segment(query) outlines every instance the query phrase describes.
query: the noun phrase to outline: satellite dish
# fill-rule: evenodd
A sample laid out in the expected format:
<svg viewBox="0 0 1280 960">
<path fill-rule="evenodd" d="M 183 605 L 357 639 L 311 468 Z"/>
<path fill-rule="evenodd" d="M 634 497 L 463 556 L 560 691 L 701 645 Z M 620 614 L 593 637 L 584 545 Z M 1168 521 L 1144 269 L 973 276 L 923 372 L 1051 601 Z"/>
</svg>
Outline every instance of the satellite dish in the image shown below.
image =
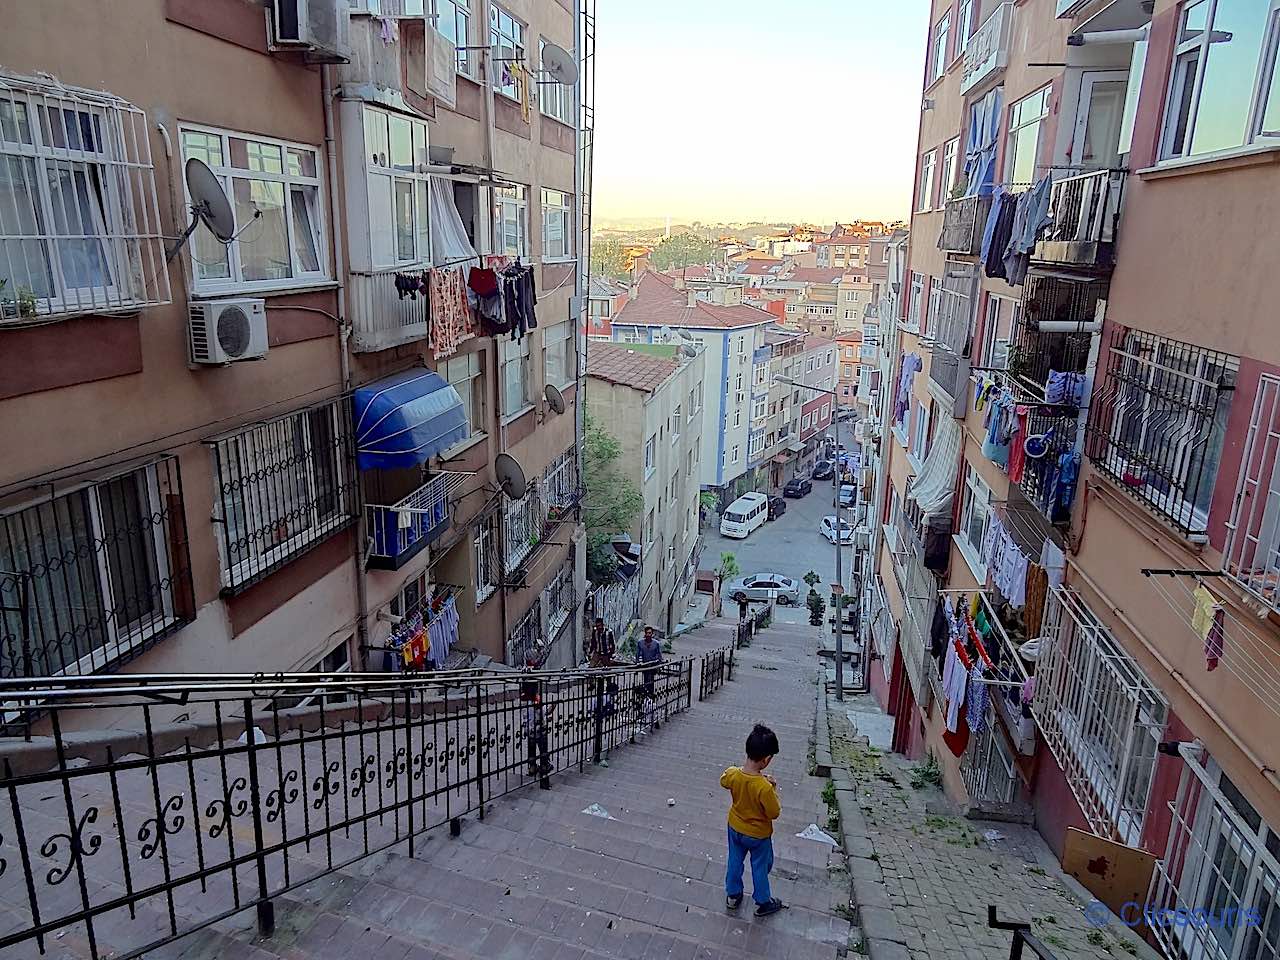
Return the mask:
<svg viewBox="0 0 1280 960">
<path fill-rule="evenodd" d="M 548 42 L 543 47 L 541 53 L 541 64 L 542 70 L 558 83 L 569 86 L 577 85 L 579 77 L 578 67 L 572 55 L 560 46 Z"/>
<path fill-rule="evenodd" d="M 215 238 L 224 243 L 231 242 L 235 233 L 234 215 L 227 198 L 215 174 L 204 162 L 193 157 L 188 159 L 185 166 L 185 176 L 194 216 L 208 228 Z"/>
<path fill-rule="evenodd" d="M 229 243 L 235 236 L 234 216 L 228 200 L 216 176 L 206 164 L 195 158 L 188 158 L 185 167 L 185 180 L 191 201 L 192 221 L 166 254 L 166 262 L 171 262 L 198 226 L 203 223 L 213 236 L 222 243 Z M 254 220 L 261 214 L 255 213 Z"/>
<path fill-rule="evenodd" d="M 514 457 L 504 452 L 495 456 L 494 465 L 495 474 L 502 491 L 509 499 L 516 500 L 523 499 L 527 491 L 527 480 L 526 475 L 522 467 Z"/>
<path fill-rule="evenodd" d="M 566 403 L 563 394 L 560 389 L 552 384 L 546 384 L 544 391 L 545 397 L 552 411 L 557 415 L 565 413 L 566 408 Z"/>
<path fill-rule="evenodd" d="M 683 328 L 677 331 L 679 337 L 689 343 L 697 343 L 696 339 Z"/>
<path fill-rule="evenodd" d="M 663 325 L 659 331 L 659 336 L 663 342 L 669 342 L 673 336 L 673 331 L 669 326 Z"/>
<path fill-rule="evenodd" d="M 683 344 L 679 348 L 679 354 L 684 357 L 691 359 L 696 358 L 697 352 L 691 345 Z"/>
</svg>

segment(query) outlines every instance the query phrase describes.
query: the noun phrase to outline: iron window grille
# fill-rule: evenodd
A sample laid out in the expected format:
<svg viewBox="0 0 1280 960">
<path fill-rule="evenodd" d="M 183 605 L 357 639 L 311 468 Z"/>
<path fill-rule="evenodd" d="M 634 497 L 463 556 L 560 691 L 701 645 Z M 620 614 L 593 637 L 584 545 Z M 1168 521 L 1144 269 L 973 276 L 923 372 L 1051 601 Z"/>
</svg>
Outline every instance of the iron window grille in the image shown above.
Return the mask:
<svg viewBox="0 0 1280 960">
<path fill-rule="evenodd" d="M 540 594 L 529 609 L 514 626 L 508 638 L 507 647 L 507 663 L 511 666 L 522 667 L 528 665 L 539 666 L 545 653 L 546 642 L 542 612 L 543 596 Z"/>
<path fill-rule="evenodd" d="M 1166 724 L 1167 705 L 1161 694 L 1090 608 L 1070 589 L 1052 588 L 1047 596 L 1041 633 L 1042 638 L 1032 710 L 1037 724 L 1094 834 L 1135 845 L 1141 836 L 1160 740 Z"/>
<path fill-rule="evenodd" d="M 535 480 L 529 487 L 524 497 L 519 500 L 508 500 L 503 511 L 504 561 L 505 572 L 509 574 L 518 569 L 541 541 L 545 518 L 545 509 L 539 485 Z"/>
<path fill-rule="evenodd" d="M 582 495 L 582 488 L 576 447 L 571 447 L 550 463 L 544 472 L 542 487 L 542 495 L 549 509 L 553 511 L 562 511 L 570 509 L 578 503 Z"/>
<path fill-rule="evenodd" d="M 473 557 L 476 606 L 483 604 L 496 590 L 500 580 L 499 573 L 499 561 L 497 547 L 497 512 L 490 512 L 478 521 L 473 542 Z"/>
<path fill-rule="evenodd" d="M 253 425 L 239 433 L 209 442 L 213 454 L 218 515 L 213 519 L 218 529 L 224 591 L 235 593 L 258 581 L 352 523 L 357 517 L 358 496 L 352 467 L 349 400 L 342 398 Z"/>
<path fill-rule="evenodd" d="M 1099 300 L 1108 296 L 1108 281 L 1104 278 L 1093 278 L 1033 268 L 1024 281 L 1021 308 L 1015 311 L 1006 366 L 1009 375 L 1019 388 L 1035 399 L 1043 400 L 1050 372 L 1083 373 L 1087 366 L 1093 334 L 1048 332 L 1040 329 L 1041 321 L 1066 321 L 1084 324 L 1094 321 Z"/>
<path fill-rule="evenodd" d="M 542 591 L 541 600 L 546 622 L 545 635 L 549 643 L 555 642 L 572 618 L 577 603 L 574 573 L 575 565 L 574 555 L 571 551 L 564 564 Z"/>
<path fill-rule="evenodd" d="M 6 198 L 0 205 L 0 325 L 75 314 L 129 311 L 171 301 L 150 147 L 150 130 L 144 111 L 110 94 L 63 85 L 50 77 L 35 78 L 0 72 L 0 194 Z"/>
<path fill-rule="evenodd" d="M 1092 398 L 1088 431 L 1088 455 L 1099 470 L 1116 480 L 1129 494 L 1156 511 L 1184 535 L 1202 539 L 1206 533 L 1210 503 L 1220 461 L 1240 359 L 1224 352 L 1163 338 L 1147 332 L 1118 328 L 1111 338 L 1101 390 Z"/>
<path fill-rule="evenodd" d="M 1001 730 L 1003 722 L 998 716 L 993 700 L 989 700 L 986 708 L 985 723 L 982 732 L 973 736 L 960 764 L 960 771 L 971 801 L 988 804 L 1009 805 L 1018 800 L 1020 779 L 1013 754 Z"/>
<path fill-rule="evenodd" d="M 1264 374 L 1259 380 L 1244 450 L 1230 519 L 1227 525 L 1228 537 L 1221 568 L 1268 607 L 1275 608 L 1280 604 L 1280 377 Z"/>
<path fill-rule="evenodd" d="M 186 522 L 178 459 L 167 458 L 30 503 L 0 516 L 0 678 L 86 675 L 109 670 L 131 659 L 194 617 Z"/>
</svg>

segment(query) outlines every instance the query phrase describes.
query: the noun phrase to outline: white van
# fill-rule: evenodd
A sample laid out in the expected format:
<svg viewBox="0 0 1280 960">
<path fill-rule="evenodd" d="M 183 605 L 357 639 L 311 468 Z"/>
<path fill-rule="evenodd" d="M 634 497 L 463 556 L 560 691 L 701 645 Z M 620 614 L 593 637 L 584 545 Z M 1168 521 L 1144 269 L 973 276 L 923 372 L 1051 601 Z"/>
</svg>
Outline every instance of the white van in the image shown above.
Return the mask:
<svg viewBox="0 0 1280 960">
<path fill-rule="evenodd" d="M 767 518 L 768 508 L 768 499 L 764 494 L 754 492 L 743 495 L 730 504 L 723 514 L 720 523 L 720 532 L 722 536 L 734 538 L 745 538 L 752 532 L 764 524 Z"/>
</svg>

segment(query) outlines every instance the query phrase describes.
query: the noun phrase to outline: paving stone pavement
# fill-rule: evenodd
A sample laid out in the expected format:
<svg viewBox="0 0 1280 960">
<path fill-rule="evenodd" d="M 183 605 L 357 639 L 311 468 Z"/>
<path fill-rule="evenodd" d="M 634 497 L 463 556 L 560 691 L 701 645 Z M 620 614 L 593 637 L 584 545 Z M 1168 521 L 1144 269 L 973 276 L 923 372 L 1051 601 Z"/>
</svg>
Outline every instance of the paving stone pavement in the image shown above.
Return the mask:
<svg viewBox="0 0 1280 960">
<path fill-rule="evenodd" d="M 1001 920 L 1032 922 L 1032 932 L 1061 960 L 1126 957 L 1136 952 L 1132 942 L 1090 925 L 1041 836 L 1030 826 L 965 819 L 936 788 L 916 789 L 911 785 L 913 764 L 901 757 L 874 749 L 849 725 L 847 712 L 829 711 L 834 778 L 852 780 L 855 808 L 845 808 L 844 827 L 865 831 L 864 859 L 851 857 L 856 905 L 872 960 L 985 960 L 1008 957 L 1012 933 L 987 927 L 987 905 L 996 905 Z M 984 838 L 985 831 L 997 831 L 999 839 Z"/>
<path fill-rule="evenodd" d="M 794 836 L 811 823 L 825 824 L 824 782 L 807 774 L 816 695 L 816 640 L 811 628 L 778 624 L 761 633 L 750 648 L 738 652 L 733 681 L 637 743 L 614 751 L 607 766 L 554 776 L 551 791 L 525 790 L 490 805 L 484 820 L 467 820 L 458 839 L 433 832 L 411 860 L 402 850 L 370 857 L 339 873 L 316 880 L 276 900 L 276 931 L 269 940 L 256 937 L 251 911 L 150 953 L 148 957 L 350 960 L 585 960 L 669 958 L 673 960 L 726 960 L 743 956 L 784 960 L 828 960 L 849 948 L 848 881 L 842 850 Z M 727 796 L 717 782 L 724 767 L 741 761 L 745 736 L 755 721 L 768 723 L 778 734 L 783 750 L 771 769 L 782 787 L 783 814 L 776 826 L 774 890 L 791 908 L 767 919 L 755 919 L 748 903 L 735 915 L 725 910 L 723 887 Z M 676 640 L 676 654 L 694 655 L 725 646 L 733 630 L 729 621 L 716 621 Z M 594 802 L 608 810 L 611 820 L 582 812 Z"/>
</svg>

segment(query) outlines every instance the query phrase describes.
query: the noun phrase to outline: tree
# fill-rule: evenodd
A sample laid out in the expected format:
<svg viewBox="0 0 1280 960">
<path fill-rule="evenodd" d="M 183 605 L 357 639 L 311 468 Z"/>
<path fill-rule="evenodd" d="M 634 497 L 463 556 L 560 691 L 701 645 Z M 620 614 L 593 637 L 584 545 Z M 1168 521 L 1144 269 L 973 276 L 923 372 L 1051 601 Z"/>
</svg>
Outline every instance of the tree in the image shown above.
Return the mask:
<svg viewBox="0 0 1280 960">
<path fill-rule="evenodd" d="M 621 453 L 621 443 L 584 411 L 585 435 L 583 466 L 583 511 L 587 537 L 588 563 L 588 578 L 597 585 L 610 579 L 617 568 L 617 557 L 610 544 L 612 537 L 628 530 L 643 506 L 643 499 L 633 480 L 620 474 L 617 468 L 617 461 Z"/>
<path fill-rule="evenodd" d="M 821 576 L 816 571 L 810 570 L 802 579 L 812 590 L 821 580 Z"/>
<path fill-rule="evenodd" d="M 717 251 L 716 243 L 687 233 L 672 236 L 659 243 L 652 253 L 650 261 L 654 269 L 660 271 L 692 265 L 710 264 L 714 261 Z"/>
<path fill-rule="evenodd" d="M 591 245 L 591 274 L 621 280 L 626 279 L 629 275 L 629 266 L 625 243 L 615 238 L 593 238 Z"/>
<path fill-rule="evenodd" d="M 740 567 L 733 552 L 722 552 L 720 562 L 717 572 L 722 581 L 740 574 Z"/>
</svg>

